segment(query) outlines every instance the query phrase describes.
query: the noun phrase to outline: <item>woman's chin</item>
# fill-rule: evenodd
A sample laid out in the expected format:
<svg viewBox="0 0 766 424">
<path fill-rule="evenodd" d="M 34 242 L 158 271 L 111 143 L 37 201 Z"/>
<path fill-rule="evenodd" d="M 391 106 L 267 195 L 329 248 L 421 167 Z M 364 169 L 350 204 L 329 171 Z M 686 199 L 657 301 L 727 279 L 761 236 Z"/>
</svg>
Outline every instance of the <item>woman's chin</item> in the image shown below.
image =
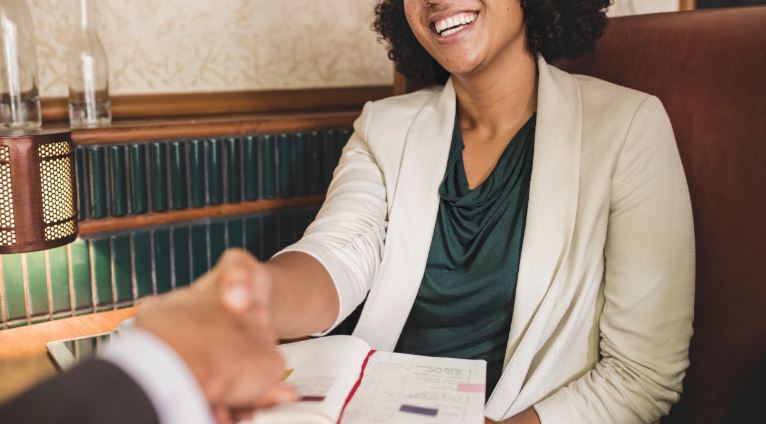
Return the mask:
<svg viewBox="0 0 766 424">
<path fill-rule="evenodd" d="M 464 61 L 458 65 L 443 66 L 451 76 L 458 78 L 468 78 L 477 73 L 480 68 L 480 62 L 472 62 Z"/>
<path fill-rule="evenodd" d="M 475 70 L 483 63 L 481 50 L 475 46 L 471 48 L 463 49 L 454 49 L 448 52 L 438 52 L 442 54 L 433 55 L 439 64 L 452 75 L 459 75 L 473 72 Z"/>
</svg>

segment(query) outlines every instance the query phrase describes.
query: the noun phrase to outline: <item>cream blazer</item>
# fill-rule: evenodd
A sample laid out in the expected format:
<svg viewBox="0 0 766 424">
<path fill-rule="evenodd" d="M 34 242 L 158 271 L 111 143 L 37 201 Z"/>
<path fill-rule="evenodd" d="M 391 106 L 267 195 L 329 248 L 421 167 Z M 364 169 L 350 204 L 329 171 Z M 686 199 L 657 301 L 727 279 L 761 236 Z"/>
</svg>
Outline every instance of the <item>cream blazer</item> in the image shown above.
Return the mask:
<svg viewBox="0 0 766 424">
<path fill-rule="evenodd" d="M 486 416 L 495 420 L 506 419 L 534 405 L 543 423 L 634 423 L 658 421 L 678 399 L 688 360 L 688 348 L 692 330 L 695 258 L 692 216 L 687 185 L 669 119 L 658 98 L 590 77 L 567 74 L 538 58 L 538 111 L 528 212 L 503 377 L 486 403 Z M 305 252 L 322 263 L 333 279 L 340 301 L 339 323 L 368 297 L 354 334 L 380 350 L 393 350 L 414 301 L 424 272 L 439 204 L 438 189 L 445 173 L 456 110 L 456 95 L 451 81 L 444 86 L 368 103 L 354 125 L 355 131 L 345 147 L 322 209 L 301 240 L 284 250 Z"/>
</svg>

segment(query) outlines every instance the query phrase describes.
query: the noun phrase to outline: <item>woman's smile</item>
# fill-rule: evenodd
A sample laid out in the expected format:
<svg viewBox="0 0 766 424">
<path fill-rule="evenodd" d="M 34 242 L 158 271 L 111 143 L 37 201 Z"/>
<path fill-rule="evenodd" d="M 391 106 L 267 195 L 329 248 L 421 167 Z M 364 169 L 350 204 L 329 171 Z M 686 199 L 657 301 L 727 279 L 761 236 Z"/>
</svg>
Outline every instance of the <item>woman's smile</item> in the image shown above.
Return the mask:
<svg viewBox="0 0 766 424">
<path fill-rule="evenodd" d="M 440 42 L 447 42 L 457 39 L 457 34 L 463 33 L 472 26 L 474 22 L 478 19 L 480 13 L 473 11 L 466 12 L 458 12 L 445 17 L 432 17 L 433 22 L 430 26 Z"/>
<path fill-rule="evenodd" d="M 404 0 L 404 10 L 413 34 L 427 52 L 447 71 L 454 76 L 475 75 L 494 63 L 496 67 L 508 69 L 507 64 L 514 61 L 512 51 L 523 51 L 525 47 L 523 13 L 519 0 Z"/>
</svg>

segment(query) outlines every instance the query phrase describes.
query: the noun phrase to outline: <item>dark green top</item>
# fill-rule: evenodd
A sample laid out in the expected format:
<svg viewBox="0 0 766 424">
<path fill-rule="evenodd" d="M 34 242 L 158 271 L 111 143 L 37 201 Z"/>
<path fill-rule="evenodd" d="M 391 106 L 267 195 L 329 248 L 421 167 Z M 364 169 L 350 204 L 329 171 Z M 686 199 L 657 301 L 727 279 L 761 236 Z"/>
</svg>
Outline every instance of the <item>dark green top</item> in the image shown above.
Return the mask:
<svg viewBox="0 0 766 424">
<path fill-rule="evenodd" d="M 534 114 L 507 146 L 495 168 L 484 182 L 473 190 L 469 189 L 462 158 L 463 142 L 457 117 L 445 177 L 439 191 L 441 200 L 424 276 L 413 307 L 397 344 L 396 351 L 423 355 L 487 360 L 487 394 L 492 392 L 501 375 L 513 310 L 516 284 L 526 218 L 533 154 L 535 119 Z"/>
</svg>

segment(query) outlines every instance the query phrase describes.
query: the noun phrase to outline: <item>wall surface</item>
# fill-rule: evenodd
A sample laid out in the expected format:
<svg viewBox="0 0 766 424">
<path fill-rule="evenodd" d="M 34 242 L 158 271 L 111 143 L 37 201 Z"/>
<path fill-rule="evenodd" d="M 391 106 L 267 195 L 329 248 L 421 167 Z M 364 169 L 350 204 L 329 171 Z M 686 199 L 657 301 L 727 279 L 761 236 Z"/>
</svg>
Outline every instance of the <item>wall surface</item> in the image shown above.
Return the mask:
<svg viewBox="0 0 766 424">
<path fill-rule="evenodd" d="M 679 0 L 614 0 L 611 12 L 610 13 L 611 16 L 618 16 L 664 12 L 679 11 Z"/>
<path fill-rule="evenodd" d="M 97 25 L 109 59 L 111 94 L 166 93 L 376 85 L 392 84 L 392 67 L 383 48 L 370 28 L 375 0 L 95 0 Z M 66 64 L 71 34 L 77 18 L 77 0 L 27 0 L 33 15 L 38 43 L 39 84 L 42 97 L 64 96 L 68 93 Z M 616 0 L 611 12 L 611 16 L 678 10 L 678 0 Z"/>
<path fill-rule="evenodd" d="M 253 90 L 392 84 L 392 68 L 384 49 L 370 29 L 374 0 L 98 0 L 96 21 L 109 58 L 111 93 L 120 94 Z M 66 68 L 69 41 L 77 12 L 77 0 L 28 0 L 35 22 L 38 44 L 40 88 L 42 97 L 67 95 Z M 678 10 L 678 0 L 615 0 L 611 16 Z"/>
<path fill-rule="evenodd" d="M 98 29 L 109 58 L 111 90 L 113 94 L 254 90 L 392 84 L 392 67 L 383 48 L 370 28 L 375 0 L 92 0 L 96 3 Z M 34 18 L 38 47 L 39 84 L 42 96 L 64 96 L 68 93 L 66 63 L 69 42 L 77 13 L 77 0 L 27 0 Z"/>
</svg>

